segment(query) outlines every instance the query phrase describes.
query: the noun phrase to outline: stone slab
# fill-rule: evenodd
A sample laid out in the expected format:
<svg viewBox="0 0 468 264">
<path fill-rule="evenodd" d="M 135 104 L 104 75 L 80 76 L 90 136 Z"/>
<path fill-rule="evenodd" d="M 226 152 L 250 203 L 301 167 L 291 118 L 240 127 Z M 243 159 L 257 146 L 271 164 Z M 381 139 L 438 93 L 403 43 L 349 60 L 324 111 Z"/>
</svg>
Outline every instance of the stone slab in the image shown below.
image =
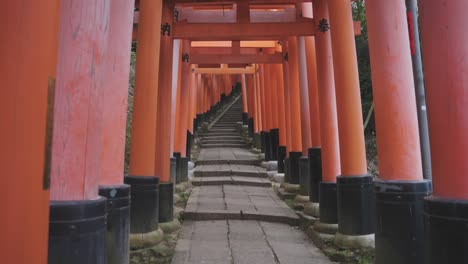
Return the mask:
<svg viewBox="0 0 468 264">
<path fill-rule="evenodd" d="M 192 180 L 192 184 L 195 186 L 202 186 L 225 185 L 233 185 L 252 186 L 271 187 L 271 182 L 268 180 L 263 178 L 259 178 L 239 176 L 224 176 L 222 177 L 197 177 Z"/>
<path fill-rule="evenodd" d="M 332 262 L 310 242 L 305 234 L 296 228 L 287 225 L 257 221 L 229 220 L 205 221 L 192 221 L 188 220 L 184 222 L 175 251 L 175 254 L 172 260 L 172 264 L 200 264 L 204 263 L 223 264 L 294 264 L 298 263 L 317 264 L 331 264 Z"/>
</svg>

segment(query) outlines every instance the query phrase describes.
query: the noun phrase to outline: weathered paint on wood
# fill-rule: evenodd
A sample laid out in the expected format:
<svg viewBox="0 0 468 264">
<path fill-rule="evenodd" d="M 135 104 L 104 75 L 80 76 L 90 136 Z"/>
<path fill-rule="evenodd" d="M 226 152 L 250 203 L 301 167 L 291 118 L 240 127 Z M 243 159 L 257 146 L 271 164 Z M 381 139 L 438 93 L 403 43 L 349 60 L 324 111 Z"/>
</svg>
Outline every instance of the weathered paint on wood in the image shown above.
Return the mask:
<svg viewBox="0 0 468 264">
<path fill-rule="evenodd" d="M 107 38 L 109 33 L 110 5 L 110 0 L 101 1 L 93 0 L 84 2 L 80 1 L 64 0 L 61 4 L 61 12 L 60 27 L 54 124 L 54 132 L 52 149 L 51 200 L 73 200 L 96 199 L 97 197 L 102 145 L 103 119 L 103 107 L 104 86 L 107 78 L 104 55 L 107 51 Z"/>
<path fill-rule="evenodd" d="M 103 137 L 101 157 L 100 176 L 99 185 L 117 185 L 123 182 L 127 113 L 128 88 L 130 65 L 131 35 L 132 31 L 134 0 L 113 0 L 111 4 L 109 30 L 109 34 L 107 42 L 107 51 L 104 55 L 105 63 L 105 68 L 107 75 L 106 80 L 103 86 L 104 91 L 103 104 Z"/>
</svg>

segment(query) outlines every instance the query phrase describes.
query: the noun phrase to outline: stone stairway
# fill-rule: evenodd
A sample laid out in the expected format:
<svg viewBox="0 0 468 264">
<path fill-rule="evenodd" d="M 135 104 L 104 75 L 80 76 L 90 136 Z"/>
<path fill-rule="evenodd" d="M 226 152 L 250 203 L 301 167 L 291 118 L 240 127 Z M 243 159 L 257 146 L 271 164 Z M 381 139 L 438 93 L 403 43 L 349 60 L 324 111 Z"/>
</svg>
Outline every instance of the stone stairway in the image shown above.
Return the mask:
<svg viewBox="0 0 468 264">
<path fill-rule="evenodd" d="M 240 100 L 239 100 L 231 106 L 214 125 L 210 128 L 208 132 L 201 135 L 202 148 L 208 149 L 209 148 L 247 148 L 247 146 L 233 125 L 237 122 L 242 122 L 242 106 Z"/>
<path fill-rule="evenodd" d="M 288 263 L 295 264 L 306 263 L 327 264 L 331 263 L 309 240 L 303 232 L 294 227 L 298 222 L 299 218 L 273 191 L 265 169 L 259 166 L 260 162 L 255 154 L 249 151 L 246 145 L 235 128 L 236 122 L 241 122 L 242 106 L 239 99 L 210 128 L 208 132 L 201 136 L 202 148 L 195 169 L 192 183 L 194 187 L 185 210 L 183 226 L 172 262 L 174 264 L 202 263 L 217 264 L 249 264 L 253 263 L 278 264 Z"/>
</svg>

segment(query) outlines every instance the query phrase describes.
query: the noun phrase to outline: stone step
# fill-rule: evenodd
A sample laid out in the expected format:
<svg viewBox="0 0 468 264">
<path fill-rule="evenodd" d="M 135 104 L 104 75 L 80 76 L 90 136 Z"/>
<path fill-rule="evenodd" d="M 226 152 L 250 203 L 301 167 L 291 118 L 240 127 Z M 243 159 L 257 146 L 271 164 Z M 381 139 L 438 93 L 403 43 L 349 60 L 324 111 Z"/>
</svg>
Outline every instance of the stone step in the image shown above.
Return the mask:
<svg viewBox="0 0 468 264">
<path fill-rule="evenodd" d="M 202 144 L 245 144 L 245 142 L 243 140 L 239 139 L 203 139 L 202 142 Z"/>
<path fill-rule="evenodd" d="M 268 178 L 268 176 L 267 172 L 263 172 L 243 171 L 232 171 L 228 170 L 224 171 L 223 170 L 217 171 L 199 171 L 195 170 L 194 175 L 194 177 L 209 177 L 230 176 L 236 176 L 234 175 L 241 176 L 249 177 L 264 178 Z"/>
<path fill-rule="evenodd" d="M 242 138 L 239 134 L 225 135 L 214 135 L 205 134 L 200 136 L 200 137 L 203 141 L 205 139 L 223 139 L 227 140 L 231 139 L 242 140 Z"/>
<path fill-rule="evenodd" d="M 208 130 L 208 133 L 219 133 L 230 132 L 230 133 L 232 132 L 237 133 L 236 129 L 232 127 L 228 128 L 210 128 L 212 129 Z"/>
<path fill-rule="evenodd" d="M 205 134 L 200 135 L 202 136 L 201 137 L 211 136 L 211 137 L 215 136 L 214 137 L 218 136 L 219 137 L 225 137 L 225 136 L 229 137 L 236 136 L 240 137 L 240 134 L 236 132 L 209 132 Z"/>
<path fill-rule="evenodd" d="M 297 225 L 300 218 L 282 201 L 278 198 L 271 188 L 265 187 L 230 185 L 210 186 L 203 186 L 194 187 L 190 196 L 184 215 L 184 220 L 228 220 L 232 219 L 243 220 L 253 220 L 283 223 L 293 225 Z"/>
<path fill-rule="evenodd" d="M 240 176 L 221 176 L 219 177 L 200 177 L 192 179 L 192 184 L 195 186 L 206 186 L 229 185 L 233 185 L 250 186 L 267 187 L 271 187 L 271 182 L 266 178 L 259 178 Z"/>
<path fill-rule="evenodd" d="M 233 160 L 219 159 L 215 159 L 211 160 L 209 159 L 207 160 L 199 160 L 196 162 L 197 166 L 200 165 L 248 165 L 259 166 L 261 162 L 261 160 L 251 159 L 239 159 Z"/>
<path fill-rule="evenodd" d="M 202 146 L 202 148 L 247 148 L 249 147 L 245 144 L 237 144 L 219 143 L 214 143 L 216 144 L 208 143 L 203 143 Z"/>
</svg>

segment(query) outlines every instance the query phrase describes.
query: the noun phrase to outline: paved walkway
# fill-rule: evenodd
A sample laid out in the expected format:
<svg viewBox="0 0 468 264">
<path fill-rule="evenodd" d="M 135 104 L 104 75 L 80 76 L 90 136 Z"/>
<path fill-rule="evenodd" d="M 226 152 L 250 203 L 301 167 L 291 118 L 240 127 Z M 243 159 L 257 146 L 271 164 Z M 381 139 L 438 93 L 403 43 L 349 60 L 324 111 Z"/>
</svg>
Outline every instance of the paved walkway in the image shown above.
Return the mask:
<svg viewBox="0 0 468 264">
<path fill-rule="evenodd" d="M 325 255 L 312 244 L 306 235 L 295 226 L 298 221 L 297 215 L 281 200 L 277 196 L 272 189 L 265 170 L 259 166 L 259 162 L 255 154 L 249 152 L 240 136 L 233 127 L 235 123 L 241 121 L 241 106 L 239 102 L 232 106 L 220 120 L 211 128 L 207 134 L 202 136 L 202 149 L 195 170 L 193 183 L 195 187 L 189 199 L 184 215 L 185 219 L 172 264 L 263 264 L 299 264 L 303 263 L 314 264 L 327 264 L 331 263 Z"/>
</svg>

